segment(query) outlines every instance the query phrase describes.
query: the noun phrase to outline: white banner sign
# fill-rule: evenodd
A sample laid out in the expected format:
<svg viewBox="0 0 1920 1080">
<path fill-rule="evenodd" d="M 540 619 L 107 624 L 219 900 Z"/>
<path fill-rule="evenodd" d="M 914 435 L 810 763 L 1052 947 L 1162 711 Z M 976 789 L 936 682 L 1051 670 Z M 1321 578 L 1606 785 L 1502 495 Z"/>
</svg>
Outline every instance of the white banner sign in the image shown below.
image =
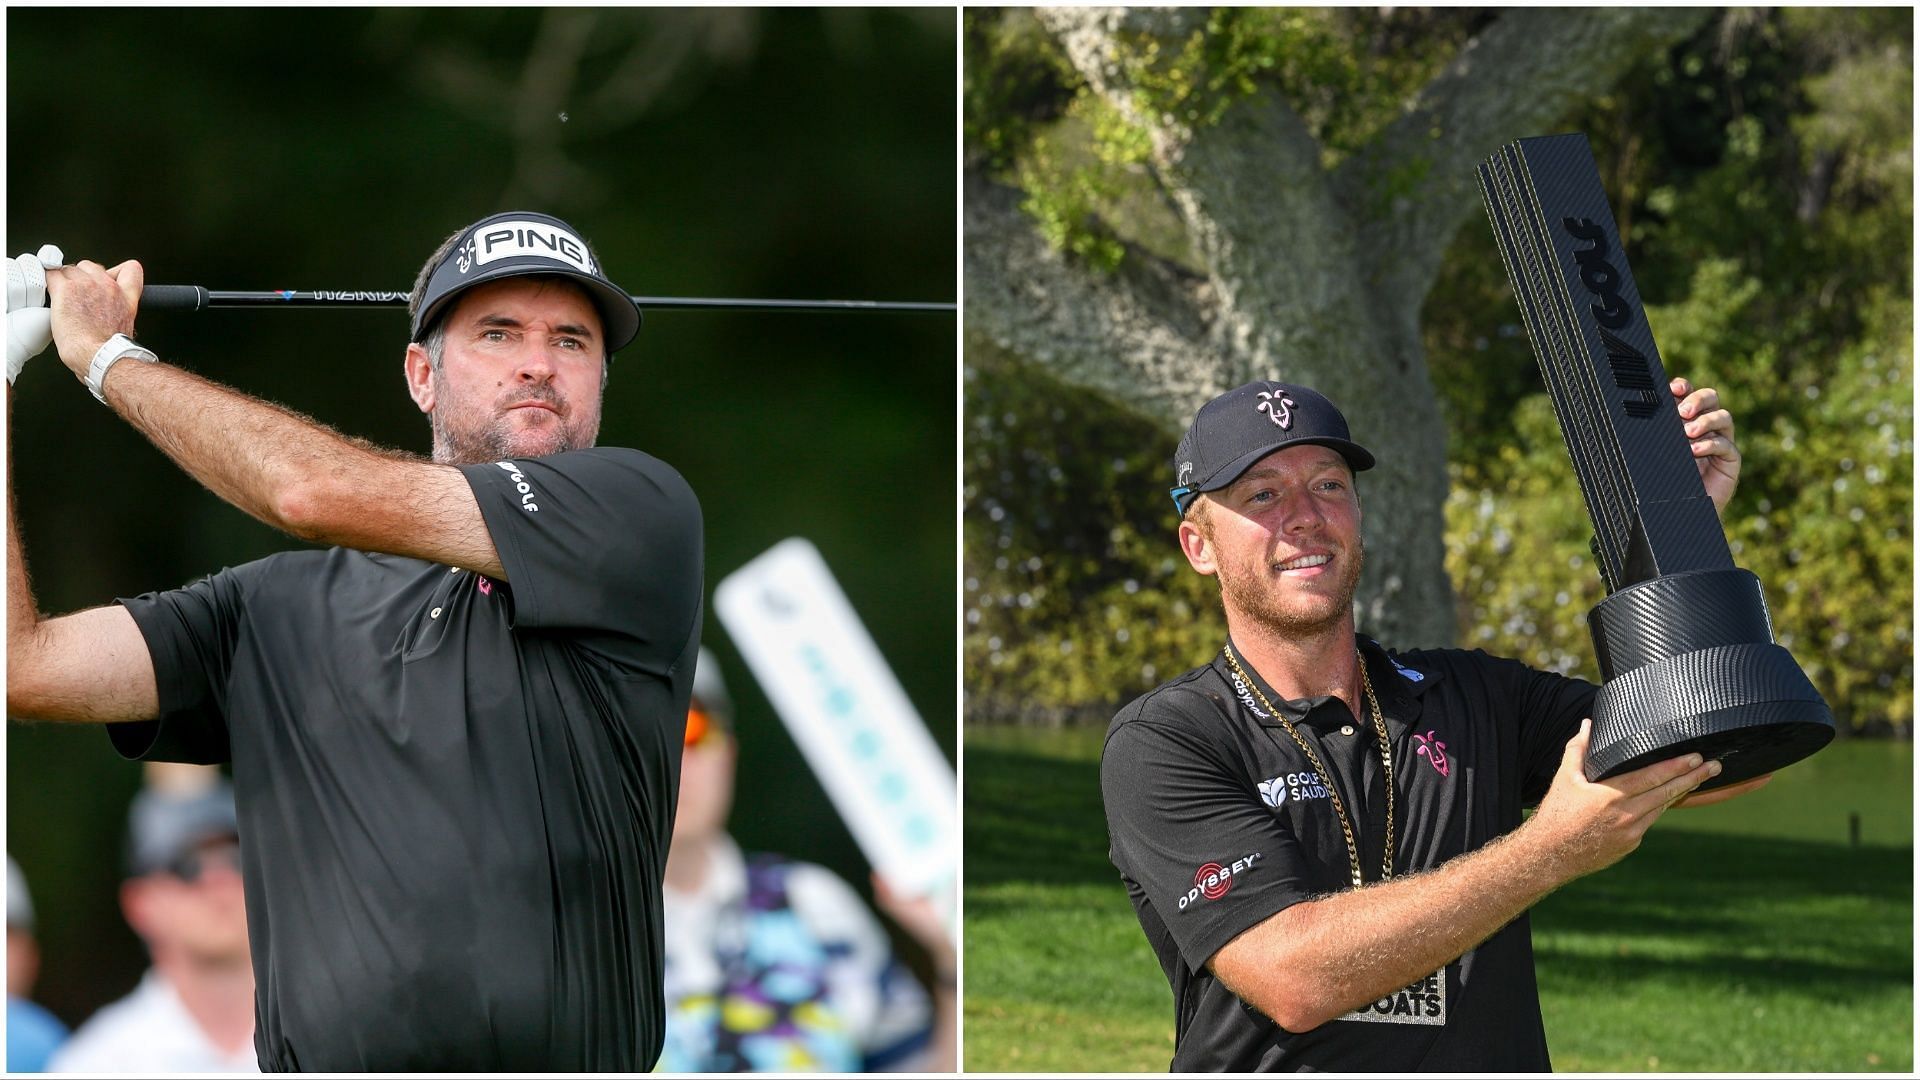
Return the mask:
<svg viewBox="0 0 1920 1080">
<path fill-rule="evenodd" d="M 899 892 L 908 895 L 933 895 L 950 917 L 958 843 L 955 775 L 813 544 L 791 537 L 724 578 L 714 594 L 717 613 L 871 865 Z"/>
</svg>

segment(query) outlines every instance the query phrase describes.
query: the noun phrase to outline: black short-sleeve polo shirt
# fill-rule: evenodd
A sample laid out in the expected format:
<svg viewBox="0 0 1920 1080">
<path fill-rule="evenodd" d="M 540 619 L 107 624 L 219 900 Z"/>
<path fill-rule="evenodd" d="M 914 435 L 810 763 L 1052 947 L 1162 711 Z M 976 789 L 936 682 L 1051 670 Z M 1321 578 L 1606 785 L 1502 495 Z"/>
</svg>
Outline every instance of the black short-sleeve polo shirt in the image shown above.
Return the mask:
<svg viewBox="0 0 1920 1080">
<path fill-rule="evenodd" d="M 607 448 L 465 467 L 508 580 L 419 560 L 341 549 L 290 552 L 225 571 L 181 589 L 122 601 L 146 638 L 159 681 L 161 718 L 109 727 L 115 746 L 130 757 L 233 762 L 257 994 L 256 1045 L 263 1068 L 332 1071 L 647 1071 L 662 1042 L 660 884 L 671 827 L 703 592 L 700 512 L 692 491 L 670 466 L 637 451 Z"/>
<path fill-rule="evenodd" d="M 1548 1065 L 1525 915 L 1427 979 L 1309 1032 L 1287 1032 L 1222 986 L 1205 965 L 1222 946 L 1282 909 L 1351 887 L 1349 852 L 1333 806 L 1335 794 L 1354 826 L 1364 881 L 1379 880 L 1386 833 L 1384 775 L 1371 717 L 1356 720 L 1337 697 L 1283 700 L 1261 681 L 1257 689 L 1311 744 L 1331 774 L 1329 787 L 1280 721 L 1218 656 L 1213 663 L 1169 681 L 1121 710 L 1109 729 L 1100 767 L 1112 858 L 1174 993 L 1176 1030 L 1175 1071 L 1271 1071 L 1544 1070 Z M 1588 713 L 1596 687 L 1475 651 L 1437 650 L 1391 655 L 1364 637 L 1359 642 L 1389 735 L 1396 797 L 1395 875 L 1434 868 L 1519 826 L 1523 808 L 1537 803 L 1552 782 L 1564 745 Z"/>
</svg>

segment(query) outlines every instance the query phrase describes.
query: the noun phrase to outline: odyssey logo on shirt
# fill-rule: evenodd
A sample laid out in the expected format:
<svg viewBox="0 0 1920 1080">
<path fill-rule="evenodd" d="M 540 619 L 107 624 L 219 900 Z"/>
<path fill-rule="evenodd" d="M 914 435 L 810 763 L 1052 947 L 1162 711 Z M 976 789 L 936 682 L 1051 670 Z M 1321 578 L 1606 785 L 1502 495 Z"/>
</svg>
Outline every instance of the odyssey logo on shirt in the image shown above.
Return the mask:
<svg viewBox="0 0 1920 1080">
<path fill-rule="evenodd" d="M 1250 870 L 1261 855 L 1255 852 L 1234 860 L 1228 864 L 1209 862 L 1199 867 L 1194 876 L 1194 885 L 1178 901 L 1178 910 L 1184 910 L 1192 903 L 1199 900 L 1216 900 L 1226 895 L 1237 878 Z"/>
</svg>

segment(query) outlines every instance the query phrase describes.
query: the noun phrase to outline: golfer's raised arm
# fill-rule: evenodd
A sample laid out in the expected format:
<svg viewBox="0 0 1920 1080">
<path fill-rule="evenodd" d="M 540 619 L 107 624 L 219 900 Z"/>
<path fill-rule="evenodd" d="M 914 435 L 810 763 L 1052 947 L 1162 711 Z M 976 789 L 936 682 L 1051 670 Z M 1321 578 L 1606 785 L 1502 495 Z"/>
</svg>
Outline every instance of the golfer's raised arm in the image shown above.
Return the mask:
<svg viewBox="0 0 1920 1080">
<path fill-rule="evenodd" d="M 158 698 L 153 666 L 144 638 L 125 609 L 115 605 L 86 610 L 58 618 L 44 619 L 38 614 L 17 526 L 9 451 L 6 502 L 7 554 L 7 697 L 9 717 L 20 719 L 108 722 L 151 718 L 158 713 Z M 7 388 L 9 412 L 14 389 Z"/>
<path fill-rule="evenodd" d="M 1687 754 L 1594 784 L 1582 773 L 1590 736 L 1590 721 L 1568 743 L 1551 789 L 1534 816 L 1515 831 L 1430 870 L 1292 905 L 1230 941 L 1207 964 L 1231 991 L 1293 1033 L 1311 1030 L 1444 966 L 1487 939 L 1554 890 L 1579 877 L 1608 867 L 1636 849 L 1648 828 L 1670 807 L 1720 771 L 1720 764 Z"/>
<path fill-rule="evenodd" d="M 469 483 L 456 468 L 374 449 L 300 415 L 161 362 L 128 342 L 143 278 L 139 263 L 129 261 L 108 270 L 86 261 L 47 273 L 55 342 L 63 364 L 174 461 L 225 501 L 267 524 L 307 541 L 420 558 L 504 578 L 504 572 Z"/>
</svg>

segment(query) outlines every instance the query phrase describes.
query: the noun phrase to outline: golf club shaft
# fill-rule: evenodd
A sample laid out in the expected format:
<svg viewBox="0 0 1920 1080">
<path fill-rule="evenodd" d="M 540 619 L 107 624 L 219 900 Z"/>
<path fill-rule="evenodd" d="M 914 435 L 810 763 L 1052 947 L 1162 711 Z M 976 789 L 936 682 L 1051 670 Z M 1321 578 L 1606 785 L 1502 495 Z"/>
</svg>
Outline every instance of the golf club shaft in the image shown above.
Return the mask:
<svg viewBox="0 0 1920 1080">
<path fill-rule="evenodd" d="M 410 293 L 394 291 L 341 291 L 315 290 L 221 291 L 193 285 L 146 285 L 142 291 L 141 309 L 195 311 L 211 308 L 268 307 L 405 307 Z M 721 309 L 755 311 L 862 311 L 955 312 L 956 304 L 949 302 L 874 301 L 858 300 L 816 300 L 635 296 L 631 299 L 643 309 Z"/>
</svg>

